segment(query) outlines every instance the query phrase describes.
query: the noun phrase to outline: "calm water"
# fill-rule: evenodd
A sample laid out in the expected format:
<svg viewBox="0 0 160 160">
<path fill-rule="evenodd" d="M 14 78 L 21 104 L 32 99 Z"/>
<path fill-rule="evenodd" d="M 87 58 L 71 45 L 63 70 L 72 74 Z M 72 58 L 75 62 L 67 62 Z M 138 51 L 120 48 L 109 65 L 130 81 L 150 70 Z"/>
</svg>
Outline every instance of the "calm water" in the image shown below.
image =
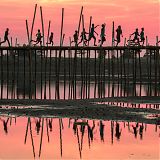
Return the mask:
<svg viewBox="0 0 160 160">
<path fill-rule="evenodd" d="M 34 157 L 37 159 L 81 159 L 79 158 L 86 159 L 159 159 L 159 148 L 160 126 L 133 122 L 123 122 L 92 120 L 82 119 L 84 120 L 76 119 L 78 120 L 70 119 L 47 118 L 29 117 L 31 118 L 23 117 L 10 117 L 0 116 L 0 159 L 34 159 Z"/>
</svg>

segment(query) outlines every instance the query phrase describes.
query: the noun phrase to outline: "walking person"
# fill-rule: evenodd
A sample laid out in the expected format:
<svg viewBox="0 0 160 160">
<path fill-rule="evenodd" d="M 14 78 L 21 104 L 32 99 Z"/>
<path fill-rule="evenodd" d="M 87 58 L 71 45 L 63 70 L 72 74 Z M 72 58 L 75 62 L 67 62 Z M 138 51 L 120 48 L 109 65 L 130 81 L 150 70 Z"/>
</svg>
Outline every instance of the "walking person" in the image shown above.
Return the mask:
<svg viewBox="0 0 160 160">
<path fill-rule="evenodd" d="M 144 45 L 145 39 L 144 32 L 144 28 L 141 28 L 140 37 L 140 42 L 142 42 L 142 47 Z"/>
<path fill-rule="evenodd" d="M 81 37 L 80 43 L 79 41 L 78 45 L 83 42 L 84 42 L 84 45 L 87 46 L 87 41 L 88 41 L 86 37 L 86 34 L 90 34 L 86 32 L 85 29 L 86 28 L 83 28 L 83 32 L 82 30 L 80 37 Z"/>
<path fill-rule="evenodd" d="M 118 45 L 121 41 L 121 35 L 123 37 L 121 26 L 119 25 L 117 29 L 116 30 L 116 40 L 115 41 L 117 42 L 116 46 L 118 46 Z"/>
<path fill-rule="evenodd" d="M 105 22 L 103 25 L 102 23 L 101 30 L 100 38 L 99 43 L 100 41 L 100 45 L 101 47 L 106 40 L 105 35 L 106 37 L 105 33 L 105 29 L 106 25 Z"/>
<path fill-rule="evenodd" d="M 76 29 L 75 32 L 73 36 L 74 40 L 70 42 L 73 43 L 74 42 L 76 47 L 77 45 L 78 47 L 78 31 Z"/>
<path fill-rule="evenodd" d="M 88 41 L 90 41 L 93 37 L 94 41 L 94 46 L 98 46 L 96 44 L 96 38 L 94 34 L 95 32 L 98 36 L 98 34 L 95 30 L 95 28 L 96 28 L 100 25 L 94 26 L 96 25 L 92 24 L 91 30 L 89 34 L 89 37 Z"/>
<path fill-rule="evenodd" d="M 4 41 L 0 42 L 0 47 L 1 45 L 1 44 L 5 43 L 7 40 L 9 48 L 10 46 L 10 42 L 8 38 L 9 32 L 9 28 L 6 28 L 6 30 L 4 36 Z"/>
<path fill-rule="evenodd" d="M 135 32 L 131 34 L 131 36 L 134 35 L 134 37 L 132 41 L 135 42 L 137 41 L 138 45 L 139 43 L 139 35 L 140 37 L 138 30 L 138 28 L 136 28 Z"/>
<path fill-rule="evenodd" d="M 36 40 L 31 40 L 32 43 L 32 41 L 37 43 L 33 44 L 36 45 L 37 45 L 39 42 L 41 46 L 42 44 L 42 38 L 44 36 L 42 36 L 39 28 L 38 31 L 36 35 Z"/>
<path fill-rule="evenodd" d="M 51 44 L 53 47 L 54 42 L 53 41 L 53 32 L 51 32 L 51 34 L 49 38 L 49 43 L 45 43 L 47 44 Z"/>
</svg>

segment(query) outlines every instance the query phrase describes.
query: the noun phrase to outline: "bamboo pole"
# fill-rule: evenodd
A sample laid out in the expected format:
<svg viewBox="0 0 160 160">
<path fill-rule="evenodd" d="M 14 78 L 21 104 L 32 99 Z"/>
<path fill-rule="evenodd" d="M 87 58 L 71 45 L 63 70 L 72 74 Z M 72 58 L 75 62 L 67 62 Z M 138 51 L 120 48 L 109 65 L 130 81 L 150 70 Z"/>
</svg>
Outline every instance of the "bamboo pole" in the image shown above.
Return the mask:
<svg viewBox="0 0 160 160">
<path fill-rule="evenodd" d="M 48 53 L 48 49 L 46 52 L 45 59 L 45 80 L 44 84 L 45 82 L 44 89 L 44 99 L 46 99 L 46 79 L 47 65 Z M 49 21 L 48 28 L 47 41 L 47 48 L 48 46 L 48 42 L 50 30 L 50 27 L 51 21 Z M 42 14 L 42 10 L 41 13 Z M 42 17 L 44 16 L 40 16 Z M 44 18 L 42 18 L 42 19 L 43 19 Z"/>
<path fill-rule="evenodd" d="M 35 5 L 34 16 L 33 17 L 31 30 L 30 37 L 30 43 L 28 44 L 31 44 L 32 37 L 34 25 L 36 15 L 37 5 L 36 3 Z"/>
<path fill-rule="evenodd" d="M 30 43 L 29 33 L 28 22 L 26 19 L 26 30 L 27 34 L 28 44 Z"/>
<path fill-rule="evenodd" d="M 32 132 L 31 120 L 30 122 L 30 132 L 32 145 L 33 153 L 35 159 L 35 150 L 33 137 Z"/>
<path fill-rule="evenodd" d="M 42 7 L 40 5 L 40 10 L 41 18 L 42 30 L 43 42 L 43 46 L 45 46 L 45 41 L 44 28 L 44 23 L 43 16 Z"/>
<path fill-rule="evenodd" d="M 81 22 L 83 11 L 83 5 L 81 8 L 79 23 L 78 28 L 78 37 L 79 35 L 79 34 Z"/>
<path fill-rule="evenodd" d="M 30 117 L 29 117 L 27 122 L 26 131 L 25 137 L 24 144 L 26 144 L 28 132 L 28 128 L 30 123 Z"/>
</svg>

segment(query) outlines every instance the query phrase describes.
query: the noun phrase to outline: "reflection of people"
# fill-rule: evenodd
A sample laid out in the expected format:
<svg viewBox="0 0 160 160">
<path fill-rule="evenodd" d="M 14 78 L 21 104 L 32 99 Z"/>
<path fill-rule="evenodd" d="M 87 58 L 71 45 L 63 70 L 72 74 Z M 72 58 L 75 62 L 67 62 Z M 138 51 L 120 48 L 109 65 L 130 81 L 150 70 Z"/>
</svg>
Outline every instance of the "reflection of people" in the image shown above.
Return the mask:
<svg viewBox="0 0 160 160">
<path fill-rule="evenodd" d="M 42 44 L 42 38 L 44 36 L 42 36 L 39 28 L 38 31 L 36 35 L 36 40 L 31 40 L 32 43 L 32 41 L 37 43 L 33 44 L 36 45 L 37 45 L 39 42 L 41 46 Z"/>
<path fill-rule="evenodd" d="M 136 126 L 133 126 L 132 124 L 133 131 L 135 138 L 137 138 L 138 128 L 138 124 L 137 122 Z"/>
<path fill-rule="evenodd" d="M 41 124 L 41 119 L 40 117 L 37 121 L 36 119 L 36 129 L 38 135 L 40 130 Z"/>
<path fill-rule="evenodd" d="M 51 133 L 52 131 L 52 119 L 49 119 L 49 125 L 48 123 Z"/>
<path fill-rule="evenodd" d="M 117 139 L 118 141 L 120 139 L 121 133 L 122 130 L 120 130 L 120 126 L 118 122 L 116 124 L 115 133 L 116 131 L 115 136 Z"/>
<path fill-rule="evenodd" d="M 140 125 L 139 131 L 140 138 L 142 141 L 143 137 L 143 131 L 144 127 L 142 122 L 142 125 Z"/>
<path fill-rule="evenodd" d="M 93 131 L 95 127 L 95 124 L 93 120 L 93 126 L 91 128 L 88 123 L 88 134 L 92 142 L 93 140 Z"/>
<path fill-rule="evenodd" d="M 104 125 L 102 121 L 100 121 L 100 126 L 99 130 L 101 139 L 101 141 L 104 141 Z"/>
<path fill-rule="evenodd" d="M 10 43 L 8 38 L 9 32 L 9 28 L 7 28 L 4 35 L 4 41 L 0 42 L 0 46 L 3 42 L 4 43 L 7 41 L 10 48 Z"/>
<path fill-rule="evenodd" d="M 8 117 L 6 121 L 0 118 L 0 119 L 3 123 L 4 130 L 7 135 L 8 132 L 8 128 L 7 126 L 9 119 Z"/>
</svg>

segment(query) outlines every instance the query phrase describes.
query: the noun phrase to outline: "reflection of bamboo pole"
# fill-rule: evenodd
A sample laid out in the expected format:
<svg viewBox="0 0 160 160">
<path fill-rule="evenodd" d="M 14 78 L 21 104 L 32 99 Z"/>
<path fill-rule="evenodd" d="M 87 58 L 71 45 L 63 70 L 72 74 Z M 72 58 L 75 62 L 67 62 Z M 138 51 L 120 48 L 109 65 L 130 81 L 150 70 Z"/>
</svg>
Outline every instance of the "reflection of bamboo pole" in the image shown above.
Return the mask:
<svg viewBox="0 0 160 160">
<path fill-rule="evenodd" d="M 59 119 L 59 125 L 60 137 L 60 146 L 61 158 L 63 153 L 62 151 L 63 147 L 62 149 L 62 134 L 61 123 L 61 119 Z"/>
<path fill-rule="evenodd" d="M 39 158 L 41 154 L 42 142 L 43 138 L 43 134 L 44 122 L 44 118 L 42 118 L 42 125 L 41 136 L 40 143 L 39 154 Z"/>
<path fill-rule="evenodd" d="M 48 119 L 46 117 L 46 125 L 47 131 L 48 143 L 49 141 L 49 137 L 48 124 Z"/>
<path fill-rule="evenodd" d="M 80 158 L 82 158 L 81 149 L 79 137 L 78 131 L 78 127 L 76 130 L 77 130 L 77 137 L 79 150 Z"/>
<path fill-rule="evenodd" d="M 35 4 L 35 8 L 34 13 L 32 24 L 30 36 L 30 41 L 31 43 L 33 31 L 35 19 L 37 7 L 37 4 Z"/>
<path fill-rule="evenodd" d="M 33 152 L 34 158 L 35 156 L 35 150 L 33 138 L 32 131 L 31 120 L 30 122 L 30 132 L 32 144 Z"/>
<path fill-rule="evenodd" d="M 29 116 L 27 123 L 26 130 L 25 139 L 24 143 L 26 144 L 27 137 L 29 124 L 30 122 L 30 118 Z"/>
<path fill-rule="evenodd" d="M 111 121 L 111 143 L 113 144 L 114 131 L 114 121 Z"/>
</svg>

